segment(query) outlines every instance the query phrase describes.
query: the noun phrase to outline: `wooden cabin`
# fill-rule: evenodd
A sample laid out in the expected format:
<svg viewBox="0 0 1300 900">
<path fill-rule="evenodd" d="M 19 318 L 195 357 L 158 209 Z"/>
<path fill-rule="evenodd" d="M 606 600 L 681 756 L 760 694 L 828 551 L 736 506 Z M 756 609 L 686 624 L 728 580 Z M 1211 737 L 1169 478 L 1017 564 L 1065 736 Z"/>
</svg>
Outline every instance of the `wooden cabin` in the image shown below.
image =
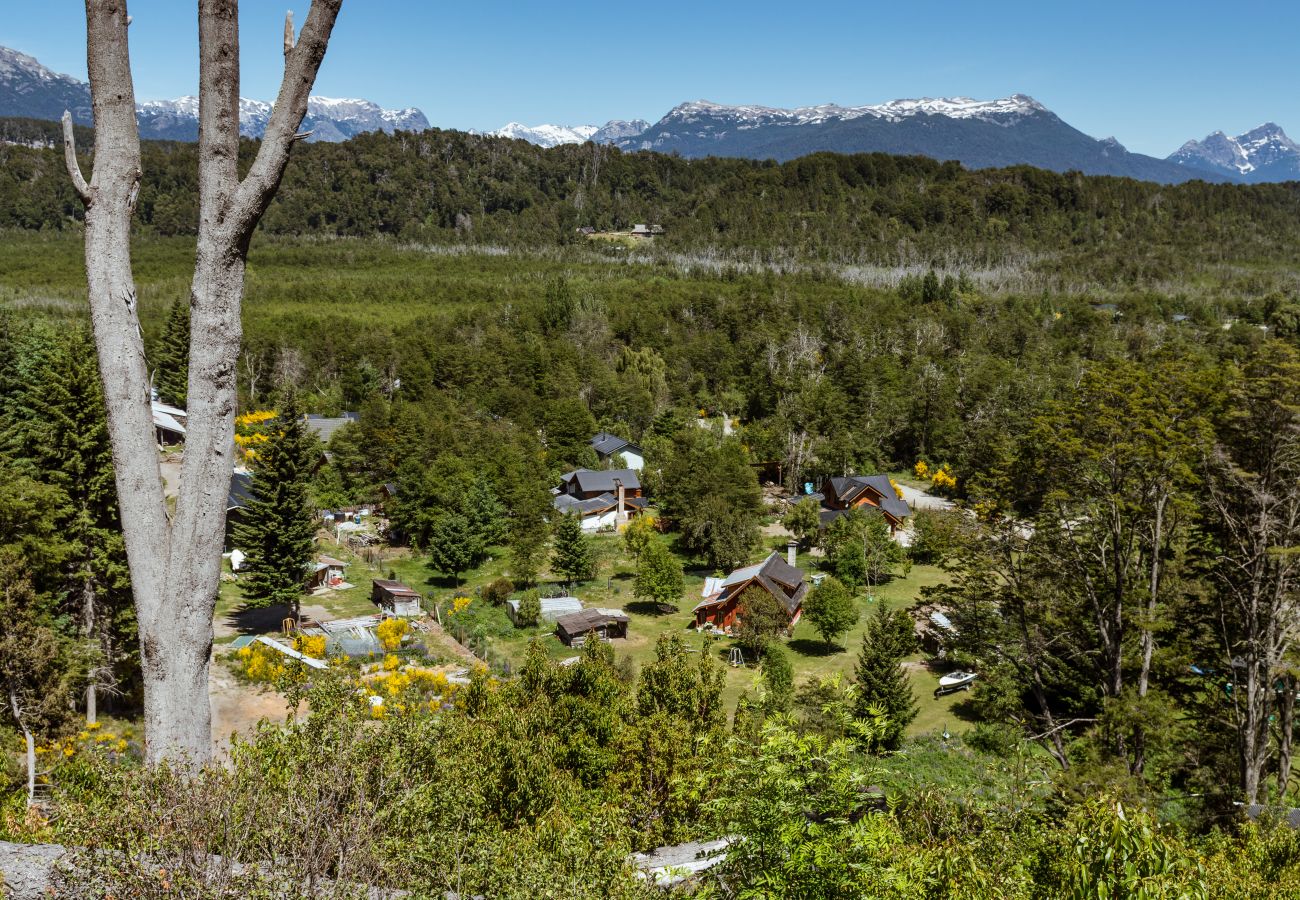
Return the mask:
<svg viewBox="0 0 1300 900">
<path fill-rule="evenodd" d="M 579 612 L 560 617 L 556 621 L 556 636 L 568 647 L 581 647 L 590 636 L 603 640 L 626 637 L 630 618 L 620 610 L 610 609 L 586 609 Z"/>
<path fill-rule="evenodd" d="M 422 597 L 420 593 L 397 581 L 372 579 L 372 601 L 389 615 L 396 617 L 420 617 L 424 615 Z"/>
<path fill-rule="evenodd" d="M 763 562 L 736 570 L 724 579 L 706 579 L 704 597 L 694 610 L 697 628 L 709 625 L 724 631 L 735 627 L 739 618 L 741 595 L 752 586 L 765 590 L 778 600 L 789 616 L 789 627 L 793 627 L 801 617 L 802 601 L 808 590 L 803 571 L 794 566 L 792 561 L 782 560 L 779 553 L 773 551 Z"/>
</svg>

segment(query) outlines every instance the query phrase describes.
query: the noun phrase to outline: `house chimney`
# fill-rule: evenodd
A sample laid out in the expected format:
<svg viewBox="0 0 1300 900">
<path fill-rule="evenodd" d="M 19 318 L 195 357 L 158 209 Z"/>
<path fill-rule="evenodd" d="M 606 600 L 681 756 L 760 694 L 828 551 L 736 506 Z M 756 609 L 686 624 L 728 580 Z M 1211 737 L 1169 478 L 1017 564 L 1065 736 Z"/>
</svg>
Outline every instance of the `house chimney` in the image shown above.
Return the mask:
<svg viewBox="0 0 1300 900">
<path fill-rule="evenodd" d="M 625 489 L 622 479 L 616 478 L 614 482 L 617 488 L 617 501 L 616 526 L 626 522 L 625 505 Z"/>
<path fill-rule="evenodd" d="M 796 540 L 792 539 L 788 541 L 787 548 L 787 562 L 792 567 L 796 567 L 797 549 L 798 545 Z"/>
</svg>

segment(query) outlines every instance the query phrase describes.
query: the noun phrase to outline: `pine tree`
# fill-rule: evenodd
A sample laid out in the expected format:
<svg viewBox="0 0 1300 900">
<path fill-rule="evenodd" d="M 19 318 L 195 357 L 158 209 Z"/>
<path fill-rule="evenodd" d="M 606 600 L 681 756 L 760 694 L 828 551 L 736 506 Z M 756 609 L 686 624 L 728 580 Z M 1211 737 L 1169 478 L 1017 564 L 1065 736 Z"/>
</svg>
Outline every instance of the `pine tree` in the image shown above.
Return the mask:
<svg viewBox="0 0 1300 900">
<path fill-rule="evenodd" d="M 636 577 L 633 588 L 634 597 L 652 602 L 662 611 L 675 611 L 684 591 L 684 577 L 681 563 L 660 540 L 652 537 L 646 544 L 639 557 Z"/>
<path fill-rule="evenodd" d="M 307 573 L 315 548 L 316 514 L 309 501 L 311 469 L 317 442 L 305 425 L 294 396 L 289 394 L 276 420 L 277 428 L 271 432 L 270 439 L 259 446 L 254 463 L 250 499 L 235 530 L 235 543 L 246 555 L 240 578 L 245 599 L 255 607 L 286 605 L 297 620 Z"/>
<path fill-rule="evenodd" d="M 554 528 L 554 544 L 551 567 L 555 574 L 570 583 L 588 580 L 594 576 L 594 559 L 590 541 L 581 528 L 581 521 L 577 515 L 563 515 L 558 518 Z"/>
<path fill-rule="evenodd" d="M 96 721 L 99 688 L 105 683 L 129 690 L 136 669 L 133 661 L 137 645 L 129 576 L 119 521 L 113 464 L 95 355 L 89 336 L 79 329 L 62 335 L 37 326 L 15 344 L 17 378 L 3 405 L 7 451 L 24 472 L 58 489 L 59 501 L 55 515 L 60 534 L 69 546 L 59 585 L 49 585 L 63 597 L 63 614 L 78 625 L 90 664 L 86 696 L 86 719 Z"/>
<path fill-rule="evenodd" d="M 858 692 L 858 717 L 868 719 L 868 710 L 873 708 L 885 714 L 884 729 L 871 742 L 870 749 L 896 749 L 907 727 L 916 717 L 918 708 L 907 677 L 901 666 L 902 661 L 915 647 L 915 636 L 912 621 L 904 609 L 887 610 L 883 605 L 878 605 L 868 620 L 855 670 Z"/>
<path fill-rule="evenodd" d="M 154 380 L 159 397 L 165 403 L 185 409 L 187 396 L 188 368 L 190 333 L 190 316 L 188 299 L 177 298 L 171 306 L 164 331 L 155 349 Z"/>
</svg>

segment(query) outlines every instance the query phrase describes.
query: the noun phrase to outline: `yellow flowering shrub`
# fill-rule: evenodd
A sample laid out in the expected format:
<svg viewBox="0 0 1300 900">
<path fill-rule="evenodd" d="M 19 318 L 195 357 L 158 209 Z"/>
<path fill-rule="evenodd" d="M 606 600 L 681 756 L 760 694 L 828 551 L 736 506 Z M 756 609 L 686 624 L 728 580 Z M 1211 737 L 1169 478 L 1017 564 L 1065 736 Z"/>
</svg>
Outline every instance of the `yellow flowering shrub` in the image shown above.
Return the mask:
<svg viewBox="0 0 1300 900">
<path fill-rule="evenodd" d="M 399 657 L 394 654 L 389 654 L 385 656 L 382 665 L 382 669 L 386 671 L 394 671 L 401 667 L 401 661 Z"/>
<path fill-rule="evenodd" d="M 325 635 L 305 635 L 300 633 L 294 637 L 293 648 L 304 655 L 317 659 L 325 659 L 327 639 Z"/>
<path fill-rule="evenodd" d="M 410 632 L 410 625 L 403 619 L 386 619 L 376 627 L 376 635 L 384 651 L 394 651 L 400 648 L 403 638 Z"/>
<path fill-rule="evenodd" d="M 898 499 L 903 499 L 903 493 L 898 483 L 894 479 L 890 478 L 890 484 L 896 495 Z"/>
<path fill-rule="evenodd" d="M 462 612 L 471 604 L 473 598 L 466 596 L 453 597 L 451 613 L 456 614 Z"/>
<path fill-rule="evenodd" d="M 918 460 L 914 466 L 914 474 L 917 478 L 929 480 L 930 472 L 928 464 L 923 460 Z"/>
<path fill-rule="evenodd" d="M 257 682 L 274 683 L 280 680 L 286 673 L 283 656 L 271 648 L 261 643 L 256 643 L 240 649 L 237 653 L 242 674 L 251 681 Z"/>
<path fill-rule="evenodd" d="M 96 722 L 87 724 L 76 735 L 36 747 L 36 752 L 42 756 L 54 760 L 66 760 L 89 753 L 106 753 L 119 754 L 127 752 L 134 735 L 130 725 L 123 728 L 120 732 L 104 729 L 102 723 Z"/>
<path fill-rule="evenodd" d="M 936 489 L 949 490 L 955 488 L 957 481 L 948 466 L 946 464 L 931 473 L 931 483 Z"/>
</svg>

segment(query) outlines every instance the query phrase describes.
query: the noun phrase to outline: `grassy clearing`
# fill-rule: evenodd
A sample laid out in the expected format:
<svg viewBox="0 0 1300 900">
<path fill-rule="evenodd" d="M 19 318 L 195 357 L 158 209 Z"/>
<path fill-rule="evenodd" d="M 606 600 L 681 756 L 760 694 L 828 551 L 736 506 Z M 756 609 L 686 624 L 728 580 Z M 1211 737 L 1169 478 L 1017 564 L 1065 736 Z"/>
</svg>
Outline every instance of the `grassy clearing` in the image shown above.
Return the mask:
<svg viewBox="0 0 1300 900">
<path fill-rule="evenodd" d="M 589 607 L 622 608 L 630 618 L 627 638 L 614 641 L 615 655 L 638 669 L 653 658 L 655 644 L 662 633 L 680 633 L 692 649 L 713 654 L 725 667 L 724 700 L 731 709 L 745 692 L 754 693 L 759 673 L 756 666 L 731 667 L 729 659 L 734 640 L 701 636 L 692 630 L 692 609 L 710 572 L 696 568 L 686 572 L 686 591 L 677 613 L 661 614 L 632 596 L 635 563 L 624 551 L 621 537 L 603 534 L 593 538 L 600 562 L 598 577 L 572 591 Z M 304 609 L 319 609 L 330 618 L 346 618 L 376 612 L 370 599 L 371 579 L 392 576 L 427 595 L 446 600 L 459 590 L 473 594 L 490 580 L 509 575 L 507 555 L 498 550 L 492 559 L 463 578 L 460 588 L 430 571 L 424 558 L 405 549 L 388 550 L 374 565 L 346 549 L 322 540 L 320 551 L 348 561 L 350 589 L 303 597 Z M 915 566 L 906 578 L 896 578 L 858 597 L 861 618 L 851 631 L 829 649 L 808 622 L 801 621 L 786 644 L 798 682 L 836 673 L 851 679 L 866 620 L 876 604 L 911 606 L 924 587 L 940 583 L 944 574 L 933 566 Z M 560 660 L 577 654 L 554 637 L 552 626 L 517 629 L 510 626 L 503 610 L 492 609 L 477 598 L 462 622 L 467 633 L 478 627 L 486 636 L 492 661 L 518 665 L 531 641 L 538 638 L 552 659 Z M 965 693 L 933 698 L 939 676 L 925 667 L 922 654 L 909 659 L 908 670 L 920 711 L 909 731 L 913 734 L 966 730 L 967 724 L 959 714 Z M 245 607 L 237 582 L 223 582 L 216 613 L 220 643 L 229 643 L 237 633 L 278 632 L 284 609 L 252 610 Z M 796 562 L 806 571 L 816 571 L 818 558 L 802 553 Z M 560 584 L 543 576 L 543 593 L 559 592 Z M 785 545 L 780 539 L 772 539 L 773 547 Z"/>
</svg>

